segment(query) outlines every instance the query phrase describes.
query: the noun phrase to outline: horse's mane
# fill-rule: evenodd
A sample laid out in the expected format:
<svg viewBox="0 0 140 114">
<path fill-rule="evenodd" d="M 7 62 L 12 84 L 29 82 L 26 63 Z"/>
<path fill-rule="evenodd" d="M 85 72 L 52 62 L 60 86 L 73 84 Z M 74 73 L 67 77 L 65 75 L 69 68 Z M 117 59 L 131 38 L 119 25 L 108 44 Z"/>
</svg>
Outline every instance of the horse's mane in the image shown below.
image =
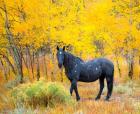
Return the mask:
<svg viewBox="0 0 140 114">
<path fill-rule="evenodd" d="M 65 52 L 65 57 L 70 59 L 73 60 L 77 60 L 81 62 L 83 62 L 83 60 L 79 57 L 77 57 L 72 54 L 68 52 Z"/>
</svg>

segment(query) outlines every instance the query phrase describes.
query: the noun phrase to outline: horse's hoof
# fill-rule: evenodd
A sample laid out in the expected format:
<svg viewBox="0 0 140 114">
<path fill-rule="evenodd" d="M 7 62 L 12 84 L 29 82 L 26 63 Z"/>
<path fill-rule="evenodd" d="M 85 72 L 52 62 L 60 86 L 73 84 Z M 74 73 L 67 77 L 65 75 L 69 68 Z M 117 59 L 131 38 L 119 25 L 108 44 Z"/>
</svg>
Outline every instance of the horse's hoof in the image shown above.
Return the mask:
<svg viewBox="0 0 140 114">
<path fill-rule="evenodd" d="M 79 97 L 75 99 L 78 101 L 80 101 L 80 97 Z"/>
<path fill-rule="evenodd" d="M 110 101 L 109 98 L 106 97 L 104 100 L 109 102 Z"/>
<path fill-rule="evenodd" d="M 96 97 L 95 100 L 96 101 L 100 99 L 100 97 Z"/>
</svg>

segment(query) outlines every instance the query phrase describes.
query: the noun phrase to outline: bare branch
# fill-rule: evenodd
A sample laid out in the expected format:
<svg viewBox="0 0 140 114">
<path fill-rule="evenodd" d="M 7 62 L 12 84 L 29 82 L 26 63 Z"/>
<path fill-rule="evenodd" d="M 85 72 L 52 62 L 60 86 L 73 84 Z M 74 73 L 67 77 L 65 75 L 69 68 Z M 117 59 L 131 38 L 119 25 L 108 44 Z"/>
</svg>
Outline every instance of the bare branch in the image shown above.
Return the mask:
<svg viewBox="0 0 140 114">
<path fill-rule="evenodd" d="M 5 12 L 6 12 L 4 8 L 0 7 L 0 9 Z"/>
<path fill-rule="evenodd" d="M 7 62 L 12 69 L 13 73 L 16 74 L 16 71 L 13 65 L 10 61 L 8 57 L 3 54 L 0 54 L 0 55 L 4 56 L 3 57 Z"/>
</svg>

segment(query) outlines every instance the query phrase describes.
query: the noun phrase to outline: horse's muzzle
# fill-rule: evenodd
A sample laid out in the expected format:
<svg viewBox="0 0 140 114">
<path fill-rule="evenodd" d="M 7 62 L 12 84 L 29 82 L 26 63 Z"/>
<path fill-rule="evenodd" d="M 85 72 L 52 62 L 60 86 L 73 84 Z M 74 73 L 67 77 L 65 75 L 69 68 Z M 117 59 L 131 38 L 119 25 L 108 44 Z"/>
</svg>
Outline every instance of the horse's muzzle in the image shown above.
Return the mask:
<svg viewBox="0 0 140 114">
<path fill-rule="evenodd" d="M 62 64 L 58 64 L 59 68 L 62 68 Z"/>
</svg>

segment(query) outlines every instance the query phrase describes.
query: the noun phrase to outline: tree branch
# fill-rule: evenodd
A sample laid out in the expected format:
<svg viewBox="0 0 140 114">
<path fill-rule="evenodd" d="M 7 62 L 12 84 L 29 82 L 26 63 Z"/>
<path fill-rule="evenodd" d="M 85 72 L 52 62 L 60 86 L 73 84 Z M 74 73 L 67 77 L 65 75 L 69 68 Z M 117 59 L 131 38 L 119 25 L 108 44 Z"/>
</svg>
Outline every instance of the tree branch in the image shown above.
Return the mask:
<svg viewBox="0 0 140 114">
<path fill-rule="evenodd" d="M 16 71 L 13 65 L 10 61 L 8 57 L 3 54 L 1 54 L 0 55 L 2 55 L 2 56 L 7 62 L 12 69 L 13 73 L 16 74 Z"/>
</svg>

